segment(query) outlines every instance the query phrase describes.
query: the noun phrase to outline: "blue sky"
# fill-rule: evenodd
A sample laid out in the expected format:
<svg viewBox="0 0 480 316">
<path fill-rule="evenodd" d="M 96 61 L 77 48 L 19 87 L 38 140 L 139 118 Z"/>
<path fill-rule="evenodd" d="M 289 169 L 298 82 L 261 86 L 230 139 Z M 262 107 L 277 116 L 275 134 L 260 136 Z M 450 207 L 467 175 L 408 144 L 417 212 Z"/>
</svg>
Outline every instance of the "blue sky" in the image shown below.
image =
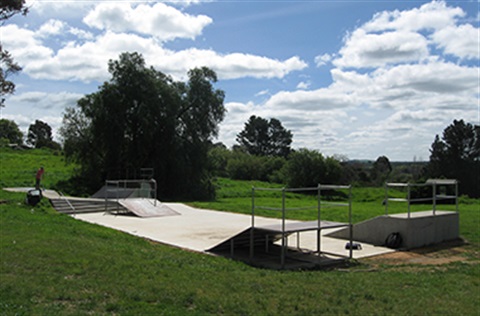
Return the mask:
<svg viewBox="0 0 480 316">
<path fill-rule="evenodd" d="M 11 78 L 18 86 L 15 94 L 7 98 L 1 117 L 16 121 L 24 133 L 37 118 L 48 123 L 56 132 L 61 125 L 64 108 L 74 106 L 83 95 L 97 91 L 99 85 L 108 80 L 107 61 L 126 51 L 137 51 L 145 57 L 146 63 L 178 80 L 185 80 L 187 71 L 194 67 L 207 66 L 216 71 L 219 78 L 216 87 L 225 91 L 227 114 L 220 127 L 219 140 L 230 147 L 236 143 L 235 138 L 251 115 L 279 119 L 293 134 L 293 147 L 315 149 L 327 155 L 342 155 L 352 159 L 375 159 L 383 154 L 394 161 L 428 160 L 430 147 L 435 137 L 456 119 L 479 125 L 480 61 L 479 1 L 173 1 L 26 1 L 31 10 L 26 17 L 16 16 L 0 27 L 1 42 L 23 68 L 21 73 Z"/>
</svg>

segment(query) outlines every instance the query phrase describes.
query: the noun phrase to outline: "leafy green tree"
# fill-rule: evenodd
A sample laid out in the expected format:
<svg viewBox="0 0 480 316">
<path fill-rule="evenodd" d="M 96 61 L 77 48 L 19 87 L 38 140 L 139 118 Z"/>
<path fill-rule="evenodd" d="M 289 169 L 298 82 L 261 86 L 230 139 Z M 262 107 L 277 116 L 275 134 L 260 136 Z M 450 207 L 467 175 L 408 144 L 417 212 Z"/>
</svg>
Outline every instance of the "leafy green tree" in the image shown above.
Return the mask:
<svg viewBox="0 0 480 316">
<path fill-rule="evenodd" d="M 68 109 L 65 114 L 61 132 L 67 157 L 80 163 L 82 175 L 89 190 L 95 190 L 106 179 L 115 179 L 126 177 L 119 171 L 130 170 L 138 170 L 143 167 L 154 167 L 158 188 L 158 195 L 163 198 L 210 198 L 214 193 L 208 166 L 208 151 L 213 137 L 217 136 L 219 123 L 224 117 L 225 109 L 223 105 L 224 95 L 223 91 L 214 89 L 213 84 L 217 80 L 215 72 L 207 68 L 199 68 L 188 71 L 189 82 L 176 82 L 170 77 L 146 65 L 142 56 L 137 53 L 122 53 L 118 60 L 109 61 L 108 68 L 112 78 L 100 87 L 98 92 L 86 96 L 79 100 L 76 109 Z"/>
<path fill-rule="evenodd" d="M 430 150 L 430 159 L 427 172 L 429 177 L 442 177 L 456 179 L 459 181 L 459 188 L 460 194 L 466 194 L 472 197 L 480 197 L 480 126 L 466 123 L 462 120 L 454 120 L 443 132 L 442 138 L 436 135 Z"/>
<path fill-rule="evenodd" d="M 0 119 L 0 139 L 4 139 L 8 141 L 8 143 L 22 145 L 23 143 L 23 134 L 20 130 L 17 124 L 13 121 L 5 119 Z"/>
<path fill-rule="evenodd" d="M 292 133 L 284 128 L 279 120 L 273 118 L 268 121 L 266 119 L 252 115 L 245 124 L 244 129 L 238 134 L 236 139 L 239 144 L 246 149 L 247 152 L 253 155 L 266 156 L 272 156 L 287 157 L 291 150 L 290 145 L 292 142 Z"/>
<path fill-rule="evenodd" d="M 54 149 L 61 149 L 61 146 L 53 140 L 51 127 L 46 123 L 36 119 L 35 123 L 30 125 L 27 136 L 27 143 L 37 148 L 42 148 L 44 147 Z"/>
<path fill-rule="evenodd" d="M 3 46 L 0 42 L 0 107 L 4 106 L 5 99 L 4 97 L 5 95 L 14 93 L 15 89 L 15 84 L 11 81 L 7 79 L 11 75 L 19 72 L 22 68 L 18 64 L 14 62 L 13 58 L 7 50 L 3 49 Z M 20 14 L 27 15 L 28 9 L 25 5 L 25 0 L 2 0 L 0 3 L 0 23 L 2 23 L 16 14 Z"/>
</svg>

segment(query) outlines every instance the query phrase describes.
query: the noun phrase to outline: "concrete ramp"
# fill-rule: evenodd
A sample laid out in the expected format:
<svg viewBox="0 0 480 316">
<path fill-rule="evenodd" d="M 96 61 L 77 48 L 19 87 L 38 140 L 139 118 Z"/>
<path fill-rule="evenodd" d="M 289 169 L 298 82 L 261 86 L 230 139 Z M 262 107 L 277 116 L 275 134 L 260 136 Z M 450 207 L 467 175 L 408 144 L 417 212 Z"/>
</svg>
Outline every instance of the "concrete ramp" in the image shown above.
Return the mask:
<svg viewBox="0 0 480 316">
<path fill-rule="evenodd" d="M 140 217 L 146 218 L 151 217 L 160 217 L 169 216 L 180 215 L 180 214 L 161 202 L 153 199 L 134 198 L 130 199 L 123 199 L 118 201 L 118 203 L 130 212 Z"/>
<path fill-rule="evenodd" d="M 363 242 L 379 246 L 385 245 L 387 237 L 393 233 L 400 233 L 402 240 L 400 247 L 404 249 L 412 249 L 443 242 L 444 241 L 454 240 L 459 238 L 459 213 L 450 211 L 432 211 L 412 212 L 409 217 L 407 213 L 387 215 L 379 216 L 353 225 L 353 239 L 357 241 Z M 348 239 L 349 233 L 349 229 L 345 228 L 326 235 L 336 238 Z"/>
</svg>

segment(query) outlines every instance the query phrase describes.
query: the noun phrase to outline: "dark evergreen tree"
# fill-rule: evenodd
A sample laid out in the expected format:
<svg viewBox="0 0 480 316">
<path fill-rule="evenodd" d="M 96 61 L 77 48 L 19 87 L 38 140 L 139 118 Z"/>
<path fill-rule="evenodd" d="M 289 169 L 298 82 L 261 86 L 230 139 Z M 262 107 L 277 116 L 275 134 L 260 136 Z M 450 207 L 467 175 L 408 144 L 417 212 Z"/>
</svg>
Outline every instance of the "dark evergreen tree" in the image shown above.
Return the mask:
<svg viewBox="0 0 480 316">
<path fill-rule="evenodd" d="M 287 157 L 291 150 L 290 145 L 292 142 L 292 133 L 284 128 L 279 120 L 273 118 L 268 121 L 266 119 L 252 115 L 245 124 L 244 130 L 239 133 L 236 139 L 240 146 L 245 148 L 247 152 L 253 155 L 266 156 L 272 156 Z"/>
<path fill-rule="evenodd" d="M 437 134 L 430 150 L 431 154 L 427 172 L 429 177 L 437 178 L 440 177 L 456 179 L 459 181 L 459 190 L 461 194 L 466 194 L 472 197 L 480 197 L 480 126 L 466 123 L 462 120 L 454 120 L 452 124 L 443 131 L 442 139 Z"/>
</svg>

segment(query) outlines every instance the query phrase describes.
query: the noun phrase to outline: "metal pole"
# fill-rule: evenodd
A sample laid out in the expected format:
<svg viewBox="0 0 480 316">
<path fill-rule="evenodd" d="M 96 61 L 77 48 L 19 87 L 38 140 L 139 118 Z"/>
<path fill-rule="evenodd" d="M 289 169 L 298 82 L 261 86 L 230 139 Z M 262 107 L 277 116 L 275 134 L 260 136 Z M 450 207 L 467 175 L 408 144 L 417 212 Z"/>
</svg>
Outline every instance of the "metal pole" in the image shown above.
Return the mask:
<svg viewBox="0 0 480 316">
<path fill-rule="evenodd" d="M 408 212 L 408 218 L 410 218 L 410 200 L 411 194 L 410 187 L 410 183 L 408 183 L 407 186 L 407 192 L 408 190 L 407 196 Z"/>
<path fill-rule="evenodd" d="M 317 252 L 319 257 L 320 255 L 321 246 L 320 237 L 321 217 L 321 186 L 322 185 L 318 184 L 317 201 Z"/>
<path fill-rule="evenodd" d="M 116 195 L 117 209 L 117 216 L 119 213 L 119 181 L 115 182 L 117 183 Z"/>
<path fill-rule="evenodd" d="M 458 182 L 459 181 L 455 180 L 455 197 L 456 211 L 458 214 Z"/>
<path fill-rule="evenodd" d="M 384 201 L 385 205 L 385 215 L 388 215 L 388 184 L 389 183 L 385 182 L 385 197 Z"/>
<path fill-rule="evenodd" d="M 107 208 L 108 202 L 108 180 L 106 180 L 105 183 L 105 213 L 107 213 L 108 207 Z"/>
<path fill-rule="evenodd" d="M 252 187 L 252 209 L 251 220 L 250 239 L 250 261 L 254 260 L 253 259 L 254 253 L 254 246 L 253 242 L 254 236 L 254 221 L 255 211 L 254 213 L 255 207 L 255 201 L 254 203 L 255 195 L 255 189 L 256 188 Z"/>
<path fill-rule="evenodd" d="M 351 185 L 349 188 L 349 193 L 348 197 L 349 201 L 349 218 L 350 236 L 350 247 L 349 254 L 351 260 L 353 257 L 353 232 L 352 215 L 352 211 L 351 194 L 352 196 L 351 189 Z"/>
<path fill-rule="evenodd" d="M 152 178 L 151 181 L 152 183 L 153 181 L 153 185 L 154 195 L 153 193 L 154 201 L 154 206 L 158 205 L 157 204 L 157 185 L 156 180 Z"/>
<path fill-rule="evenodd" d="M 436 182 L 433 182 L 433 215 L 435 215 L 436 209 Z"/>
<path fill-rule="evenodd" d="M 285 265 L 285 221 L 285 188 L 283 188 L 282 191 L 282 240 L 281 259 L 281 268 L 283 269 Z"/>
</svg>

